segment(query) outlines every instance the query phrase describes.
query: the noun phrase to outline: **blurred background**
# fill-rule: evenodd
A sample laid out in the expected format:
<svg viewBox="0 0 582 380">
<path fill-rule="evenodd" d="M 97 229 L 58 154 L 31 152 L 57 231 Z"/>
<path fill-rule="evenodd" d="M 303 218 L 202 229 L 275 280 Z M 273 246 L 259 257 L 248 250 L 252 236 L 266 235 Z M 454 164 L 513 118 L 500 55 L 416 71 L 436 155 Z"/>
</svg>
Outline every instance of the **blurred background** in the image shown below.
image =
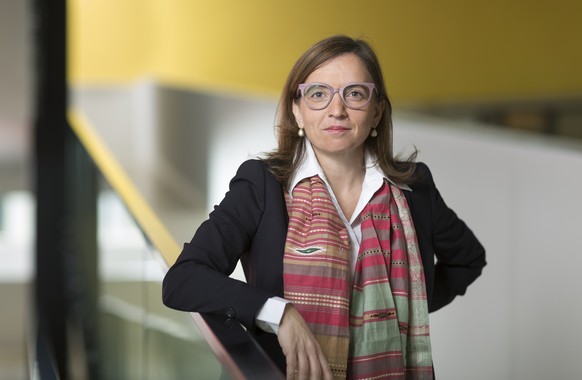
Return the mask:
<svg viewBox="0 0 582 380">
<path fill-rule="evenodd" d="M 479 3 L 448 0 L 437 2 L 370 1 L 356 4 L 348 1 L 311 2 L 160 0 L 68 0 L 67 5 L 67 68 L 70 106 L 83 114 L 179 246 L 188 240 L 211 208 L 221 200 L 240 162 L 275 147 L 273 125 L 279 92 L 293 63 L 306 48 L 328 35 L 340 33 L 367 39 L 378 53 L 395 111 L 394 125 L 396 151 L 407 152 L 417 146 L 420 160 L 429 163 L 444 199 L 472 228 L 488 250 L 488 267 L 466 295 L 430 317 L 436 374 L 442 379 L 580 379 L 582 302 L 577 291 L 578 268 L 582 267 L 582 246 L 579 235 L 582 224 L 582 106 L 581 1 L 497 0 Z M 98 257 L 100 321 L 103 349 L 96 355 L 111 368 L 101 371 L 105 378 L 215 378 L 218 368 L 191 320 L 163 308 L 159 295 L 160 282 L 167 265 L 172 263 L 179 251 L 158 252 L 148 243 L 116 188 L 99 176 L 98 217 Z M 0 303 L 0 379 L 31 378 L 31 289 L 34 283 L 35 179 L 33 152 L 35 73 L 35 8 L 32 1 L 0 0 Z M 86 370 L 71 368 L 72 378 L 90 378 Z"/>
</svg>

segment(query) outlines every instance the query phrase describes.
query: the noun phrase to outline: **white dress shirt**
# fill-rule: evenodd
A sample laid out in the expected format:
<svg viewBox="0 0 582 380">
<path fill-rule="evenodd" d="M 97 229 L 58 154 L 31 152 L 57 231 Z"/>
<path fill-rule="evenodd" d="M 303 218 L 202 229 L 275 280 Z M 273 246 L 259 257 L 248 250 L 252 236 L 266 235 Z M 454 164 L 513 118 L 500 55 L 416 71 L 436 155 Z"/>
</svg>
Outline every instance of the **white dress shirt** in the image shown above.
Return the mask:
<svg viewBox="0 0 582 380">
<path fill-rule="evenodd" d="M 289 184 L 289 193 L 291 196 L 293 190 L 301 180 L 318 175 L 323 181 L 337 210 L 339 215 L 345 226 L 349 235 L 350 243 L 350 269 L 353 276 L 362 237 L 361 228 L 361 221 L 360 214 L 376 192 L 380 189 L 383 184 L 385 179 L 396 185 L 401 189 L 411 191 L 410 187 L 406 185 L 396 184 L 387 177 L 375 162 L 373 157 L 366 150 L 365 157 L 365 166 L 366 170 L 361 192 L 356 206 L 350 220 L 346 218 L 320 165 L 319 164 L 314 151 L 309 141 L 306 138 L 306 145 L 305 156 L 298 168 L 292 180 Z M 288 301 L 280 297 L 273 297 L 267 300 L 256 316 L 256 322 L 258 327 L 268 332 L 277 333 L 282 316 Z"/>
</svg>

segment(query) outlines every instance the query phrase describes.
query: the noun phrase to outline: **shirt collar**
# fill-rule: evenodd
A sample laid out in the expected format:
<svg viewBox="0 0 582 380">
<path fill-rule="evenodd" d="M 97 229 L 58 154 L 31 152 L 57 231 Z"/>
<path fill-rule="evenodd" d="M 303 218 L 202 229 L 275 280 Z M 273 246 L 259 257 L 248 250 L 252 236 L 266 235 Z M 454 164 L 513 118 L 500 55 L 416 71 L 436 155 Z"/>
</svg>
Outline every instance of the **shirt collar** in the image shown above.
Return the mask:
<svg viewBox="0 0 582 380">
<path fill-rule="evenodd" d="M 312 146 L 309 140 L 305 137 L 305 154 L 294 175 L 292 181 L 289 182 L 289 194 L 292 194 L 292 191 L 301 180 L 317 175 L 327 183 L 327 180 L 323 171 L 319 164 Z M 366 175 L 365 173 L 364 185 L 365 184 L 375 188 L 374 183 L 379 188 L 384 180 L 385 179 L 402 190 L 413 191 L 408 185 L 395 183 L 386 175 L 384 173 L 370 153 L 366 149 L 365 156 Z"/>
</svg>

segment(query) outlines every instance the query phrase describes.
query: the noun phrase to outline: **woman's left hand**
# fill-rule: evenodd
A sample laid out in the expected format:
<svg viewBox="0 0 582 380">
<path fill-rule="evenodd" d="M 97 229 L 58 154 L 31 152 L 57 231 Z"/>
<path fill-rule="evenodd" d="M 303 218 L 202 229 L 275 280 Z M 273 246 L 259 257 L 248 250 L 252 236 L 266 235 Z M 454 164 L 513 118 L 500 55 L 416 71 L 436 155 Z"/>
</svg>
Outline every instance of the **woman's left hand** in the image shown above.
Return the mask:
<svg viewBox="0 0 582 380">
<path fill-rule="evenodd" d="M 287 370 L 287 379 L 316 380 L 324 379 L 327 380 L 332 380 L 332 374 L 326 359 L 317 341 L 302 317 L 292 304 L 287 304 L 285 311 L 281 320 L 278 333 L 278 339 L 286 358 Z"/>
</svg>

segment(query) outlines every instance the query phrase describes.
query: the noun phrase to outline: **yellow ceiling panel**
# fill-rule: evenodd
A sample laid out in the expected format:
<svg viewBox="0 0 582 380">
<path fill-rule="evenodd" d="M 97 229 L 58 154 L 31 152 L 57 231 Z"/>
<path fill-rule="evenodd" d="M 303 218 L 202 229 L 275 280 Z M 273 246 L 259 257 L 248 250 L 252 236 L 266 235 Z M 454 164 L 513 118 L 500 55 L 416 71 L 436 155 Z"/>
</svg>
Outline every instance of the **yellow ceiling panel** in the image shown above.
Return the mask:
<svg viewBox="0 0 582 380">
<path fill-rule="evenodd" d="M 407 1 L 383 0 L 359 2 L 331 0 L 282 2 L 270 0 L 229 1 L 171 0 L 70 0 L 70 77 L 74 83 L 101 83 L 112 84 L 131 81 L 146 76 L 179 86 L 250 92 L 274 95 L 278 93 L 293 62 L 311 44 L 328 35 L 342 33 L 366 38 L 376 48 L 385 72 L 387 84 L 394 100 L 402 104 L 432 104 L 441 102 L 582 95 L 582 54 L 579 47 L 582 36 L 582 25 L 577 18 L 582 12 L 582 1 L 551 2 L 536 0 L 491 0 L 487 2 L 443 1 Z"/>
</svg>

